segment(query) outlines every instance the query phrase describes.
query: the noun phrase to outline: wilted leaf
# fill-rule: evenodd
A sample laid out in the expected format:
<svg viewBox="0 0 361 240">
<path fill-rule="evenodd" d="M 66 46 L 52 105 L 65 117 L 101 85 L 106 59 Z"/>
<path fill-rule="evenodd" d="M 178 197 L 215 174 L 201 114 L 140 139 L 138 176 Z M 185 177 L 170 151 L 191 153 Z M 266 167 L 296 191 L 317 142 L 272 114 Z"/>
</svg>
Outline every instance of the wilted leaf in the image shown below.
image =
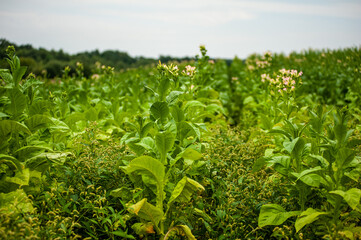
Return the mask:
<svg viewBox="0 0 361 240">
<path fill-rule="evenodd" d="M 168 208 L 174 202 L 186 202 L 190 200 L 193 193 L 197 191 L 203 191 L 205 190 L 203 186 L 197 182 L 187 177 L 183 177 L 177 184 L 174 189 L 168 202 Z"/>
<path fill-rule="evenodd" d="M 196 239 L 192 233 L 190 228 L 186 225 L 177 225 L 169 229 L 169 230 L 166 234 L 164 238 L 164 240 L 166 240 L 170 237 L 171 233 L 175 231 L 179 234 L 186 237 L 189 240 L 196 240 Z"/>
<path fill-rule="evenodd" d="M 137 215 L 141 218 L 145 220 L 151 221 L 154 225 L 158 225 L 164 214 L 162 210 L 155 206 L 149 203 L 148 203 L 146 198 L 145 198 L 133 205 L 128 208 L 129 211 L 136 214 Z"/>
</svg>

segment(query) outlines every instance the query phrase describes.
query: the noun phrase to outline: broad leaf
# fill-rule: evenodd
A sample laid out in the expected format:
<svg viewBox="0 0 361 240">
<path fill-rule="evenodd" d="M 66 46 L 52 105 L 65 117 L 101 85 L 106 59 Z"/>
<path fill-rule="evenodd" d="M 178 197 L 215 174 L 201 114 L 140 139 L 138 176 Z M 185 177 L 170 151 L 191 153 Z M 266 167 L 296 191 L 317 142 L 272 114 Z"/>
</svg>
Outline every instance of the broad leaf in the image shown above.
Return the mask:
<svg viewBox="0 0 361 240">
<path fill-rule="evenodd" d="M 136 239 L 131 235 L 130 235 L 125 232 L 121 230 L 117 230 L 117 231 L 110 232 L 116 236 L 122 237 L 122 239 Z"/>
<path fill-rule="evenodd" d="M 45 153 L 41 153 L 35 156 L 30 158 L 25 161 L 26 167 L 31 169 L 32 170 L 37 170 L 41 172 L 42 172 L 48 167 L 49 163 L 55 164 L 56 165 L 60 165 L 64 164 L 68 156 L 72 156 L 73 154 L 69 152 L 58 153 L 54 152 L 47 152 Z"/>
<path fill-rule="evenodd" d="M 184 114 L 183 110 L 177 106 L 176 105 L 171 107 L 171 113 L 174 119 L 177 123 L 183 121 L 185 117 Z"/>
<path fill-rule="evenodd" d="M 171 92 L 170 92 L 168 96 L 167 95 L 166 100 L 169 105 L 169 106 L 174 105 L 177 101 L 180 95 L 181 95 L 185 92 L 181 91 L 173 91 Z"/>
<path fill-rule="evenodd" d="M 156 151 L 156 146 L 154 140 L 150 137 L 144 137 L 140 142 L 136 143 L 137 145 L 141 146 L 147 150 L 147 151 L 154 152 Z"/>
<path fill-rule="evenodd" d="M 326 215 L 329 213 L 323 212 L 319 212 L 312 208 L 308 208 L 307 210 L 302 212 L 297 219 L 295 223 L 296 232 L 297 232 L 302 229 L 305 225 L 309 224 L 317 220 L 320 215 Z"/>
<path fill-rule="evenodd" d="M 300 156 L 302 152 L 304 145 L 305 147 L 305 142 L 303 138 L 301 138 L 297 137 L 291 141 L 285 141 L 283 144 L 283 145 L 287 151 L 291 154 L 292 153 L 296 155 L 296 156 Z"/>
<path fill-rule="evenodd" d="M 0 77 L 4 80 L 7 85 L 12 84 L 13 82 L 13 78 L 9 70 L 7 69 L 0 69 Z"/>
<path fill-rule="evenodd" d="M 342 197 L 353 210 L 357 209 L 360 210 L 360 208 L 358 205 L 360 204 L 361 194 L 361 190 L 357 188 L 352 188 L 345 192 L 345 191 L 340 190 L 330 191 L 330 193 L 336 194 Z"/>
<path fill-rule="evenodd" d="M 258 171 L 265 165 L 267 160 L 269 159 L 265 157 L 261 157 L 257 159 L 256 160 L 253 165 L 252 170 L 253 173 Z"/>
<path fill-rule="evenodd" d="M 207 106 L 199 101 L 195 100 L 190 100 L 192 101 L 188 101 L 185 105 L 184 109 L 187 111 L 188 111 L 192 108 L 199 107 L 204 108 Z"/>
<path fill-rule="evenodd" d="M 169 110 L 168 106 L 166 102 L 156 102 L 151 106 L 150 111 L 155 119 L 158 120 L 159 120 L 163 123 L 167 118 L 169 114 Z"/>
<path fill-rule="evenodd" d="M 348 164 L 351 163 L 355 156 L 355 152 L 353 150 L 346 148 L 342 148 L 338 151 L 336 160 L 337 168 L 343 168 L 348 167 Z"/>
<path fill-rule="evenodd" d="M 168 163 L 166 161 L 166 159 L 167 153 L 171 150 L 174 144 L 175 138 L 175 137 L 172 133 L 168 132 L 159 132 L 161 133 L 157 133 L 155 137 L 155 142 L 157 147 L 160 154 L 161 162 L 164 164 Z"/>
<path fill-rule="evenodd" d="M 175 231 L 176 232 L 181 235 L 185 236 L 188 240 L 196 240 L 196 239 L 192 233 L 190 228 L 186 225 L 177 225 L 173 227 L 169 229 L 169 230 L 164 237 L 164 240 L 168 240 L 171 235 L 171 233 Z"/>
<path fill-rule="evenodd" d="M 98 119 L 98 113 L 94 107 L 90 107 L 89 109 L 84 112 L 85 118 L 86 120 L 91 121 L 97 121 Z"/>
<path fill-rule="evenodd" d="M 326 168 L 330 165 L 329 164 L 327 160 L 323 157 L 319 155 L 314 155 L 312 154 L 308 156 L 312 159 L 318 160 L 317 161 L 320 163 L 321 167 Z"/>
<path fill-rule="evenodd" d="M 157 207 L 149 203 L 148 203 L 146 198 L 145 198 L 133 205 L 128 208 L 129 211 L 137 215 L 141 218 L 145 220 L 150 221 L 155 225 L 158 225 L 164 214 L 162 209 L 160 209 Z"/>
<path fill-rule="evenodd" d="M 15 86 L 17 86 L 26 72 L 27 68 L 26 66 L 21 66 L 20 68 L 20 66 L 13 69 L 12 76 L 13 74 L 13 79 Z"/>
<path fill-rule="evenodd" d="M 183 152 L 182 157 L 185 159 L 187 159 L 195 161 L 200 159 L 203 158 L 202 154 L 195 150 L 191 148 L 188 148 Z"/>
<path fill-rule="evenodd" d="M 155 233 L 153 224 L 152 222 L 148 222 L 146 223 L 136 223 L 132 225 L 132 229 L 134 230 L 137 235 L 143 235 L 151 233 Z"/>
<path fill-rule="evenodd" d="M 197 134 L 192 126 L 188 123 L 184 121 L 177 123 L 177 127 L 178 131 L 177 133 L 180 141 L 183 142 L 183 140 L 187 137 L 192 136 L 197 137 Z"/>
<path fill-rule="evenodd" d="M 296 216 L 300 214 L 300 211 L 296 211 L 286 212 L 286 210 L 279 205 L 275 204 L 266 204 L 261 207 L 260 214 L 258 219 L 258 223 L 259 227 L 262 227 L 270 225 L 279 225 L 286 221 L 289 217 Z"/>
<path fill-rule="evenodd" d="M 7 193 L 0 193 L 0 207 L 2 211 L 11 212 L 32 212 L 33 210 L 33 206 L 31 201 L 27 196 L 23 189 L 16 189 L 18 190 Z"/>
<path fill-rule="evenodd" d="M 147 156 L 142 156 L 132 160 L 129 164 L 129 165 L 124 168 L 127 174 L 134 174 L 141 175 L 144 182 L 145 181 L 149 181 L 144 183 L 147 184 L 153 184 L 153 182 L 156 184 L 157 190 L 153 192 L 155 192 L 159 194 L 163 194 L 163 188 L 165 172 L 165 168 L 163 164 L 159 161 L 151 157 Z"/>
<path fill-rule="evenodd" d="M 14 133 L 17 134 L 21 132 L 22 132 L 26 133 L 30 135 L 31 133 L 29 129 L 23 124 L 16 121 L 10 120 L 1 120 L 0 123 L 0 137 L 2 140 L 7 137 L 10 133 Z"/>
<path fill-rule="evenodd" d="M 320 171 L 323 169 L 319 166 L 317 166 L 317 167 L 305 170 L 300 173 L 292 172 L 292 175 L 296 177 L 297 177 L 296 181 L 300 180 L 306 184 L 313 187 L 319 187 L 320 183 L 321 183 L 322 177 L 314 172 Z"/>
<path fill-rule="evenodd" d="M 148 133 L 151 129 L 153 126 L 153 122 L 149 122 L 143 126 L 140 132 L 140 138 L 146 137 Z"/>
<path fill-rule="evenodd" d="M 11 156 L 3 154 L 0 154 L 0 166 L 1 164 L 5 164 L 12 170 L 22 170 L 23 167 L 22 166 L 20 162 L 15 158 Z"/>
<path fill-rule="evenodd" d="M 197 191 L 203 191 L 205 190 L 203 186 L 197 182 L 187 177 L 183 177 L 177 184 L 175 188 L 174 188 L 170 198 L 168 202 L 168 208 L 174 202 L 186 202 L 190 201 L 192 194 Z"/>
<path fill-rule="evenodd" d="M 30 172 L 28 168 L 26 168 L 22 170 L 24 171 L 17 171 L 15 175 L 16 176 L 10 177 L 6 177 L 5 180 L 7 182 L 18 184 L 20 186 L 25 186 L 29 184 L 30 174 Z"/>
<path fill-rule="evenodd" d="M 0 118 L 6 118 L 10 116 L 2 112 L 0 112 Z"/>
<path fill-rule="evenodd" d="M 268 162 L 275 165 L 274 166 L 274 167 L 276 171 L 286 176 L 287 176 L 290 170 L 291 160 L 292 159 L 288 156 L 272 156 L 274 157 L 270 158 Z"/>
<path fill-rule="evenodd" d="M 27 104 L 27 101 L 25 95 L 17 88 L 11 88 L 13 89 L 8 89 L 8 95 L 11 103 L 10 104 L 7 108 L 8 112 L 12 114 L 13 118 L 17 118 L 18 116 L 22 114 Z"/>
<path fill-rule="evenodd" d="M 30 131 L 34 132 L 39 129 L 48 127 L 50 125 L 53 123 L 48 117 L 44 115 L 37 114 L 32 116 L 31 117 L 24 121 L 26 125 L 29 129 Z"/>
<path fill-rule="evenodd" d="M 29 114 L 32 115 L 40 114 L 42 115 L 48 111 L 50 109 L 51 105 L 48 101 L 44 100 L 40 100 L 35 102 L 31 105 L 31 106 L 29 110 Z"/>
</svg>

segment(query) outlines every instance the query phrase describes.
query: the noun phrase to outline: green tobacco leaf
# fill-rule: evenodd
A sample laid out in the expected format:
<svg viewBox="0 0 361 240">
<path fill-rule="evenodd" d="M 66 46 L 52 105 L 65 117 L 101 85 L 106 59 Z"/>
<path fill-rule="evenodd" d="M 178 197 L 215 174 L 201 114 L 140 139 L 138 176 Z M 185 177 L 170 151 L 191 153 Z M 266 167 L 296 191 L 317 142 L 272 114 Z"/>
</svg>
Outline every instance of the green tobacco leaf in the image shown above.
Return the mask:
<svg viewBox="0 0 361 240">
<path fill-rule="evenodd" d="M 0 154 L 0 164 L 5 164 L 12 170 L 22 170 L 23 167 L 22 166 L 20 162 L 15 158 L 11 156 L 3 154 Z"/>
<path fill-rule="evenodd" d="M 322 177 L 314 172 L 320 171 L 323 169 L 319 166 L 317 166 L 317 167 L 305 170 L 300 173 L 292 172 L 292 175 L 296 177 L 297 177 L 297 179 L 296 181 L 300 180 L 306 184 L 313 187 L 319 187 L 320 184 L 322 180 Z"/>
<path fill-rule="evenodd" d="M 148 123 L 144 125 L 140 132 L 140 138 L 146 137 L 149 132 L 153 126 L 153 122 L 148 122 Z"/>
<path fill-rule="evenodd" d="M 178 107 L 179 106 L 175 106 L 177 105 L 171 107 L 171 115 L 172 115 L 174 119 L 177 123 L 183 121 L 185 117 L 184 114 L 183 110 Z"/>
<path fill-rule="evenodd" d="M 345 192 L 341 190 L 330 191 L 330 193 L 336 194 L 342 197 L 353 210 L 358 210 L 360 209 L 358 205 L 360 204 L 361 194 L 361 190 L 357 188 L 352 188 Z"/>
<path fill-rule="evenodd" d="M 8 112 L 11 113 L 14 118 L 15 118 L 22 114 L 27 104 L 26 96 L 18 89 L 16 88 L 11 88 L 13 89 L 8 89 L 8 95 L 11 103 L 10 104 L 7 108 Z"/>
<path fill-rule="evenodd" d="M 131 193 L 129 189 L 126 187 L 120 187 L 122 188 L 115 189 L 110 192 L 110 196 L 112 196 L 118 198 L 124 199 L 129 198 L 129 195 L 131 198 Z"/>
<path fill-rule="evenodd" d="M 0 112 L 0 118 L 6 118 L 10 116 L 2 112 Z"/>
<path fill-rule="evenodd" d="M 68 115 L 67 116 L 65 121 L 67 125 L 71 127 L 72 129 L 76 129 L 76 123 L 80 121 L 86 121 L 86 117 L 85 117 L 84 113 L 76 112 L 74 112 Z"/>
<path fill-rule="evenodd" d="M 30 174 L 30 172 L 28 168 L 26 168 L 21 171 L 17 171 L 14 177 L 6 177 L 5 180 L 7 182 L 18 184 L 20 186 L 25 186 L 29 184 Z"/>
<path fill-rule="evenodd" d="M 289 156 L 274 156 L 270 158 L 268 162 L 274 164 L 274 167 L 276 171 L 286 176 L 288 175 L 290 169 L 291 159 Z"/>
<path fill-rule="evenodd" d="M 194 161 L 198 160 L 204 157 L 203 156 L 203 155 L 197 151 L 191 148 L 187 148 L 187 149 L 183 151 L 182 157 L 185 159 L 186 159 Z"/>
<path fill-rule="evenodd" d="M 187 111 L 190 111 L 191 108 L 198 107 L 204 108 L 207 106 L 199 101 L 195 100 L 190 100 L 192 101 L 188 101 L 185 105 L 184 109 Z"/>
<path fill-rule="evenodd" d="M 27 68 L 26 66 L 20 66 L 22 67 L 18 67 L 14 69 L 12 73 L 13 77 L 13 79 L 15 86 L 17 86 L 26 72 Z"/>
<path fill-rule="evenodd" d="M 190 228 L 186 225 L 177 225 L 173 227 L 169 229 L 169 230 L 164 237 L 164 240 L 166 240 L 170 238 L 172 232 L 174 231 L 181 235 L 185 236 L 188 240 L 196 240 L 196 239 L 192 233 Z"/>
<path fill-rule="evenodd" d="M 48 112 L 51 106 L 50 102 L 49 102 L 45 100 L 39 100 L 35 102 L 31 105 L 31 106 L 29 110 L 29 114 L 32 116 L 33 115 L 39 114 L 43 115 L 44 113 Z"/>
<path fill-rule="evenodd" d="M 359 179 L 361 174 L 361 167 L 357 167 L 359 168 L 356 168 L 350 171 L 351 172 L 346 172 L 345 175 L 346 176 L 353 180 L 353 181 L 358 182 Z"/>
<path fill-rule="evenodd" d="M 290 154 L 293 153 L 297 156 L 300 156 L 300 154 L 302 151 L 305 144 L 305 142 L 303 138 L 301 138 L 297 137 L 291 141 L 285 141 L 283 144 L 283 145 L 285 148 Z"/>
<path fill-rule="evenodd" d="M 351 163 L 355 156 L 355 151 L 352 150 L 347 148 L 342 148 L 338 151 L 336 159 L 336 163 L 338 168 L 343 168 L 348 167 L 348 164 Z"/>
<path fill-rule="evenodd" d="M 143 181 L 149 179 L 155 182 L 157 186 L 157 191 L 154 191 L 162 194 L 165 172 L 165 168 L 161 162 L 151 157 L 147 156 L 142 156 L 132 160 L 129 164 L 129 165 L 124 168 L 127 174 L 134 174 L 132 173 L 139 175 L 146 176 L 146 178 L 142 177 Z"/>
<path fill-rule="evenodd" d="M 167 118 L 169 114 L 169 108 L 167 103 L 165 102 L 156 102 L 154 103 L 153 103 L 150 109 L 150 111 L 153 116 L 156 120 L 160 120 L 163 123 Z"/>
<path fill-rule="evenodd" d="M 163 78 L 158 86 L 158 91 L 160 100 L 163 101 L 165 100 L 167 93 L 170 87 L 170 79 L 166 78 Z"/>
<path fill-rule="evenodd" d="M 156 150 L 156 146 L 154 140 L 150 137 L 145 137 L 139 142 L 135 144 L 141 146 L 144 148 L 148 151 L 153 152 L 157 151 Z"/>
<path fill-rule="evenodd" d="M 311 154 L 308 156 L 312 159 L 313 159 L 317 160 L 320 163 L 321 167 L 326 168 L 329 166 L 329 162 L 323 157 L 319 155 L 315 155 Z"/>
<path fill-rule="evenodd" d="M 71 131 L 68 125 L 62 121 L 55 118 L 50 118 L 53 123 L 54 123 L 53 125 L 49 127 L 50 132 L 53 133 L 61 134 L 62 133 L 64 134 L 69 132 Z"/>
<path fill-rule="evenodd" d="M 0 137 L 2 140 L 7 137 L 10 133 L 14 133 L 18 134 L 18 133 L 22 132 L 26 133 L 30 135 L 31 133 L 29 129 L 23 124 L 16 121 L 10 120 L 1 120 L 0 123 Z"/>
<path fill-rule="evenodd" d="M 52 152 L 54 151 L 50 148 L 41 146 L 24 146 L 26 147 L 22 147 L 15 151 L 14 155 L 21 161 L 23 161 L 26 159 L 30 158 L 34 156 L 34 154 L 45 151 Z"/>
<path fill-rule="evenodd" d="M 85 119 L 89 121 L 97 121 L 98 119 L 98 113 L 94 107 L 90 107 L 89 109 L 84 112 Z"/>
<path fill-rule="evenodd" d="M 289 217 L 296 216 L 300 214 L 300 211 L 296 211 L 286 212 L 286 210 L 279 205 L 275 204 L 266 204 L 261 207 L 260 214 L 258 219 L 258 223 L 259 227 L 262 227 L 270 225 L 279 225 L 286 221 Z"/>
<path fill-rule="evenodd" d="M 291 133 L 290 135 L 287 131 L 286 131 L 281 128 L 282 127 L 277 126 L 273 128 L 268 132 L 270 133 L 274 133 L 281 134 L 285 136 L 290 140 L 292 139 Z"/>
<path fill-rule="evenodd" d="M 33 210 L 33 206 L 31 201 L 27 196 L 23 189 L 16 189 L 18 190 L 7 193 L 0 193 L 0 207 L 2 211 L 11 212 L 32 212 Z"/>
<path fill-rule="evenodd" d="M 137 215 L 141 218 L 145 220 L 150 221 L 155 225 L 158 225 L 164 214 L 162 210 L 155 206 L 149 203 L 148 203 L 146 198 L 143 199 L 130 207 L 127 210 Z"/>
<path fill-rule="evenodd" d="M 53 123 L 48 117 L 44 115 L 37 114 L 35 115 L 34 115 L 24 121 L 26 125 L 29 129 L 30 131 L 34 132 L 39 129 L 48 127 L 50 125 Z"/>
<path fill-rule="evenodd" d="M 191 136 L 197 137 L 197 134 L 192 126 L 188 123 L 184 121 L 177 123 L 177 127 L 178 131 L 179 139 L 181 142 L 185 139 L 184 138 Z"/>
<path fill-rule="evenodd" d="M 323 212 L 319 212 L 315 210 L 312 208 L 308 208 L 307 210 L 302 212 L 297 219 L 295 223 L 296 232 L 297 232 L 302 229 L 305 225 L 309 224 L 317 220 L 320 215 L 326 215 L 329 213 Z"/>
<path fill-rule="evenodd" d="M 4 80 L 7 85 L 12 84 L 13 82 L 13 78 L 9 70 L 7 69 L 0 69 L 0 77 Z"/>
<path fill-rule="evenodd" d="M 121 230 L 117 230 L 117 231 L 110 232 L 116 236 L 122 237 L 122 239 L 135 239 L 134 236 L 130 235 L 125 232 Z"/>
<path fill-rule="evenodd" d="M 206 106 L 206 111 L 213 113 L 211 114 L 218 112 L 216 113 L 221 113 L 225 115 L 226 114 L 224 109 L 221 105 L 215 104 L 210 104 Z"/>
<path fill-rule="evenodd" d="M 269 159 L 265 157 L 261 157 L 257 159 L 256 160 L 254 164 L 253 163 L 252 171 L 253 173 L 258 171 L 265 165 L 267 160 Z"/>
<path fill-rule="evenodd" d="M 46 153 L 41 153 L 35 156 L 30 158 L 25 161 L 25 165 L 26 167 L 31 169 L 32 170 L 37 170 L 41 172 L 45 171 L 46 169 L 49 165 L 49 163 L 51 163 L 55 165 L 63 165 L 65 162 L 68 156 L 72 156 L 73 154 L 69 152 L 64 152 L 60 153 L 54 152 L 44 152 Z"/>
<path fill-rule="evenodd" d="M 177 101 L 180 95 L 181 95 L 185 92 L 181 91 L 173 91 L 171 92 L 170 92 L 168 96 L 167 95 L 166 100 L 169 105 L 170 106 L 175 104 L 176 102 L 177 104 Z"/>
<path fill-rule="evenodd" d="M 160 154 L 161 162 L 164 164 L 166 164 L 166 158 L 167 154 L 172 148 L 174 144 L 175 138 L 175 137 L 172 133 L 168 132 L 159 132 L 161 133 L 157 133 L 155 137 L 155 142 L 157 147 Z"/>
<path fill-rule="evenodd" d="M 203 186 L 197 182 L 187 177 L 183 177 L 177 184 L 172 193 L 170 198 L 168 202 L 168 207 L 170 207 L 173 202 L 186 202 L 190 201 L 192 194 L 197 191 L 203 191 L 205 190 Z"/>
<path fill-rule="evenodd" d="M 314 173 L 312 173 L 304 176 L 300 177 L 300 180 L 306 184 L 312 187 L 319 187 L 320 185 L 320 183 L 325 183 L 323 184 L 328 185 L 328 183 L 322 180 L 324 179 L 319 175 Z"/>
</svg>

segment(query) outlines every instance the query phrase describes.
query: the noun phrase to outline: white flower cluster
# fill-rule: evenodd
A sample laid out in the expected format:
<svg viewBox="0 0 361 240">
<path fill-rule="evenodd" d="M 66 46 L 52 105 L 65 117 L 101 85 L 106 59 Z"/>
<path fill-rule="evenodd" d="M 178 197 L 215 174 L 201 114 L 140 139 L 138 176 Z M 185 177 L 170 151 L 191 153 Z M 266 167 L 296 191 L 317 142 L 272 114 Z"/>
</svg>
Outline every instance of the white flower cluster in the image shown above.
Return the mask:
<svg viewBox="0 0 361 240">
<path fill-rule="evenodd" d="M 282 94 L 285 93 L 289 93 L 295 90 L 296 86 L 302 84 L 302 80 L 301 77 L 303 73 L 302 71 L 298 72 L 297 70 L 292 70 L 281 69 L 279 72 L 272 77 L 268 74 L 262 74 L 261 77 L 261 81 L 264 82 L 269 82 L 269 84 L 275 89 L 272 89 Z"/>
<path fill-rule="evenodd" d="M 196 67 L 193 67 L 189 65 L 188 65 L 184 68 L 186 69 L 182 71 L 183 74 L 188 76 L 192 76 L 194 75 L 196 71 Z"/>
</svg>

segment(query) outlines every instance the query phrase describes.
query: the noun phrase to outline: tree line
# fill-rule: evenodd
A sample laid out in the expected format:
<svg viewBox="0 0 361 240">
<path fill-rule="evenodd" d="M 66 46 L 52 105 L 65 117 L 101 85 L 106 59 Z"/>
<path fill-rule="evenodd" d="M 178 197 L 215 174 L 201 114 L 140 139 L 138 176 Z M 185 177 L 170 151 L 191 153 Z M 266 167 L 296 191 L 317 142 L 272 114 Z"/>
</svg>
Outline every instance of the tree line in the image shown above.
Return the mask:
<svg viewBox="0 0 361 240">
<path fill-rule="evenodd" d="M 169 56 L 161 56 L 157 59 L 144 57 L 131 57 L 128 53 L 116 50 L 107 50 L 102 52 L 98 50 L 88 51 L 72 54 L 67 53 L 62 50 L 48 50 L 44 48 L 35 48 L 30 44 L 18 45 L 2 38 L 0 41 L 0 69 L 9 67 L 6 61 L 6 50 L 9 45 L 13 45 L 15 47 L 17 54 L 20 58 L 22 65 L 28 66 L 28 73 L 31 72 L 38 76 L 43 76 L 49 78 L 53 78 L 62 75 L 63 71 L 66 66 L 70 66 L 71 72 L 75 72 L 76 64 L 77 62 L 81 62 L 84 67 L 84 74 L 87 78 L 92 74 L 97 64 L 114 67 L 117 70 L 124 70 L 130 68 L 145 66 L 157 63 L 159 60 L 166 63 L 170 61 L 189 61 L 193 59 L 189 57 L 177 58 Z"/>
</svg>

